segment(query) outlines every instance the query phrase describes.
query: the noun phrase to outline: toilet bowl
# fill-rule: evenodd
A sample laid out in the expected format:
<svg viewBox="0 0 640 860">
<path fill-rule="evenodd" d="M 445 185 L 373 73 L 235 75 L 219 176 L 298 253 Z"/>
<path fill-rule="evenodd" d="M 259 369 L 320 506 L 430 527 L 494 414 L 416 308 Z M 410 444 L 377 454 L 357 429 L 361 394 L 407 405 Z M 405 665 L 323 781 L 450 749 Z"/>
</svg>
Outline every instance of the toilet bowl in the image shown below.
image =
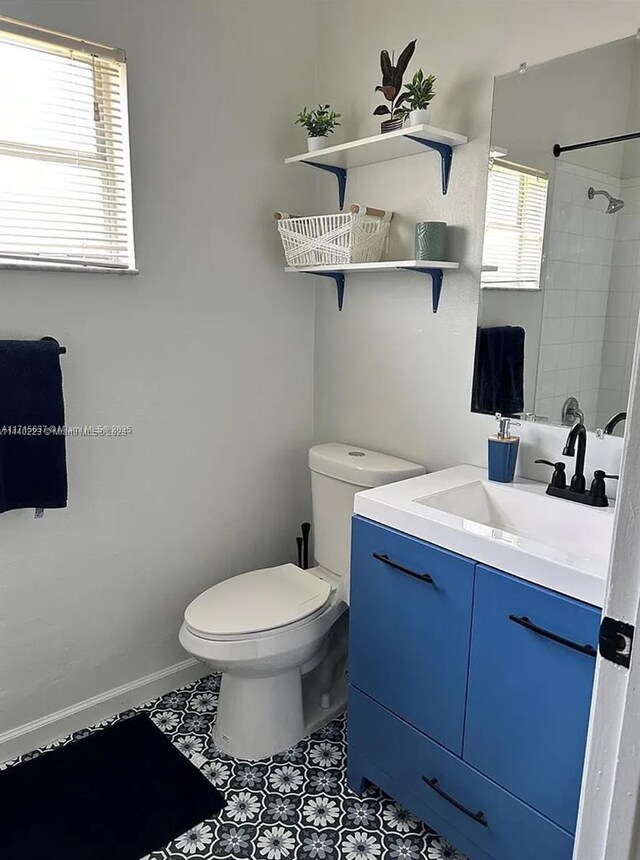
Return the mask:
<svg viewBox="0 0 640 860">
<path fill-rule="evenodd" d="M 422 466 L 348 445 L 332 443 L 313 447 L 309 453 L 312 484 L 316 567 L 306 571 L 292 563 L 251 571 L 220 582 L 199 595 L 187 606 L 178 638 L 186 651 L 223 676 L 213 737 L 218 748 L 234 757 L 255 760 L 278 753 L 296 744 L 303 737 L 323 725 L 344 709 L 346 694 L 345 671 L 346 659 L 350 524 L 354 494 L 362 489 L 425 473 Z"/>
<path fill-rule="evenodd" d="M 214 741 L 219 749 L 233 756 L 254 760 L 279 752 L 293 745 L 314 727 L 304 711 L 303 679 L 327 657 L 329 633 L 347 607 L 327 580 L 329 573 L 319 568 L 309 571 L 287 564 L 240 575 L 213 587 L 196 599 L 187 609 L 179 637 L 184 649 L 222 675 L 219 703 L 214 731 Z M 332 677 L 319 695 L 325 697 L 325 714 L 315 715 L 318 726 L 344 708 L 344 685 Z"/>
</svg>

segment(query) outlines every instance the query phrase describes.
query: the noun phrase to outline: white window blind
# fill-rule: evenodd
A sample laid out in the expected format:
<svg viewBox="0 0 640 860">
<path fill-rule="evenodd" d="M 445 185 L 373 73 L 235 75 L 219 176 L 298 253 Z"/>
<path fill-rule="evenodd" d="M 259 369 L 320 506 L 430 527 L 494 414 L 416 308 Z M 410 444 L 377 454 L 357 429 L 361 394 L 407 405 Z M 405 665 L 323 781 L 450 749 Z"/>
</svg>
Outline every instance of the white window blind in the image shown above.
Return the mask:
<svg viewBox="0 0 640 860">
<path fill-rule="evenodd" d="M 483 260 L 483 271 L 481 281 L 483 287 L 523 289 L 539 289 L 548 185 L 548 175 L 534 169 L 500 160 L 491 160 L 489 173 Z"/>
<path fill-rule="evenodd" d="M 135 270 L 134 255 L 125 55 L 122 51 L 92 44 L 0 17 L 0 266 L 24 268 L 80 268 L 94 270 Z"/>
</svg>

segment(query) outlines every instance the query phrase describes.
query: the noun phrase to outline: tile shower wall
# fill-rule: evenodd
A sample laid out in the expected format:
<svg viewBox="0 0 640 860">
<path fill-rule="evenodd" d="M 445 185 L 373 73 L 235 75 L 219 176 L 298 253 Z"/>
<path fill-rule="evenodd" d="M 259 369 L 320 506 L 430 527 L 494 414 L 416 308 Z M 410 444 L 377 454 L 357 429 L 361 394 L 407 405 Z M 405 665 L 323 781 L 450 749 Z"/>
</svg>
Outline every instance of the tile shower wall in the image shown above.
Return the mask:
<svg viewBox="0 0 640 860">
<path fill-rule="evenodd" d="M 622 179 L 620 196 L 625 200 L 625 207 L 615 216 L 617 220 L 605 328 L 597 409 L 597 426 L 602 427 L 613 414 L 626 408 L 628 397 L 640 301 L 640 177 Z M 620 435 L 624 425 L 619 425 L 616 432 Z"/>
<path fill-rule="evenodd" d="M 551 219 L 549 230 L 539 369 L 536 389 L 535 412 L 555 423 L 560 423 L 563 404 L 569 395 L 577 396 L 588 426 L 594 427 L 599 408 L 602 357 L 609 302 L 609 289 L 618 215 L 605 215 L 606 203 L 603 198 L 587 199 L 587 189 L 592 185 L 616 196 L 620 196 L 620 179 L 611 175 L 566 162 L 557 164 L 552 192 Z"/>
</svg>

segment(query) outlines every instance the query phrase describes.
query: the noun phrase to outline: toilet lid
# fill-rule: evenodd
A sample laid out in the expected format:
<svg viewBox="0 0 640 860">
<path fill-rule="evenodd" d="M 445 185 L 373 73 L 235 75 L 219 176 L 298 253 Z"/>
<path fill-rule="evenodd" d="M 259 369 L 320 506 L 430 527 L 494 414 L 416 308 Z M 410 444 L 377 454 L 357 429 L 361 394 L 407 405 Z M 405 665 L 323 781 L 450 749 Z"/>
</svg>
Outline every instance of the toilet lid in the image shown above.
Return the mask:
<svg viewBox="0 0 640 860">
<path fill-rule="evenodd" d="M 276 567 L 256 570 L 233 577 L 210 588 L 194 600 L 185 610 L 185 621 L 188 628 L 197 635 L 236 635 L 262 632 L 292 624 L 316 612 L 326 604 L 331 594 L 331 585 L 320 578 L 290 563 Z"/>
</svg>

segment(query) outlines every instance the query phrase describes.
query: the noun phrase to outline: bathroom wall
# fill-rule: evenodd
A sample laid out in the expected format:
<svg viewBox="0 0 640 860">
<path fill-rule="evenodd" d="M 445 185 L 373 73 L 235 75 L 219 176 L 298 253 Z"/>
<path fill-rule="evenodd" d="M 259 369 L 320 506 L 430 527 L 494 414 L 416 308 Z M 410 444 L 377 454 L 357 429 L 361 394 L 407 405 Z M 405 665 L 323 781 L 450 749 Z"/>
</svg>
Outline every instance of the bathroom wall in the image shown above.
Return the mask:
<svg viewBox="0 0 640 860">
<path fill-rule="evenodd" d="M 294 559 L 296 526 L 311 513 L 305 455 L 312 436 L 313 290 L 282 274 L 279 242 L 272 218 L 275 207 L 297 211 L 310 196 L 313 179 L 306 170 L 286 170 L 281 162 L 285 153 L 299 150 L 305 139 L 291 119 L 302 104 L 315 101 L 316 5 L 298 0 L 219 0 L 212 2 L 165 0 L 2 0 L 0 13 L 122 47 L 128 52 L 136 239 L 140 275 L 132 276 L 0 272 L 0 333 L 4 337 L 56 336 L 69 350 L 63 361 L 68 424 L 131 424 L 134 432 L 126 439 L 73 438 L 68 441 L 70 505 L 35 522 L 32 510 L 5 513 L 0 518 L 0 734 L 185 660 L 176 638 L 185 605 L 207 586 L 242 570 Z"/>
<path fill-rule="evenodd" d="M 379 100 L 373 89 L 379 81 L 378 55 L 381 48 L 401 50 L 410 39 L 419 37 L 413 65 L 438 75 L 437 96 L 433 103 L 432 124 L 466 133 L 471 143 L 456 150 L 449 194 L 442 198 L 439 187 L 439 161 L 428 153 L 351 172 L 348 199 L 399 211 L 391 255 L 410 256 L 413 223 L 417 220 L 446 220 L 450 225 L 449 258 L 463 262 L 461 272 L 446 275 L 439 314 L 431 314 L 429 278 L 407 273 L 348 277 L 344 311 L 337 313 L 333 291 L 324 283 L 316 286 L 315 438 L 348 440 L 423 462 L 431 470 L 462 462 L 486 463 L 486 436 L 495 428 L 492 418 L 469 413 L 483 235 L 483 217 L 494 76 L 515 70 L 523 61 L 532 64 L 632 34 L 637 29 L 637 8 L 627 2 L 442 2 L 363 0 L 329 0 L 322 4 L 319 96 L 345 114 L 344 137 L 376 133 L 378 119 L 370 115 Z M 544 480 L 548 470 L 532 465 L 536 455 L 558 457 L 566 430 L 535 425 L 522 428 L 521 468 L 526 475 Z M 616 461 L 619 455 L 618 440 L 590 440 L 589 465 Z M 325 211 L 335 209 L 334 187 L 327 182 L 321 189 Z"/>
</svg>

